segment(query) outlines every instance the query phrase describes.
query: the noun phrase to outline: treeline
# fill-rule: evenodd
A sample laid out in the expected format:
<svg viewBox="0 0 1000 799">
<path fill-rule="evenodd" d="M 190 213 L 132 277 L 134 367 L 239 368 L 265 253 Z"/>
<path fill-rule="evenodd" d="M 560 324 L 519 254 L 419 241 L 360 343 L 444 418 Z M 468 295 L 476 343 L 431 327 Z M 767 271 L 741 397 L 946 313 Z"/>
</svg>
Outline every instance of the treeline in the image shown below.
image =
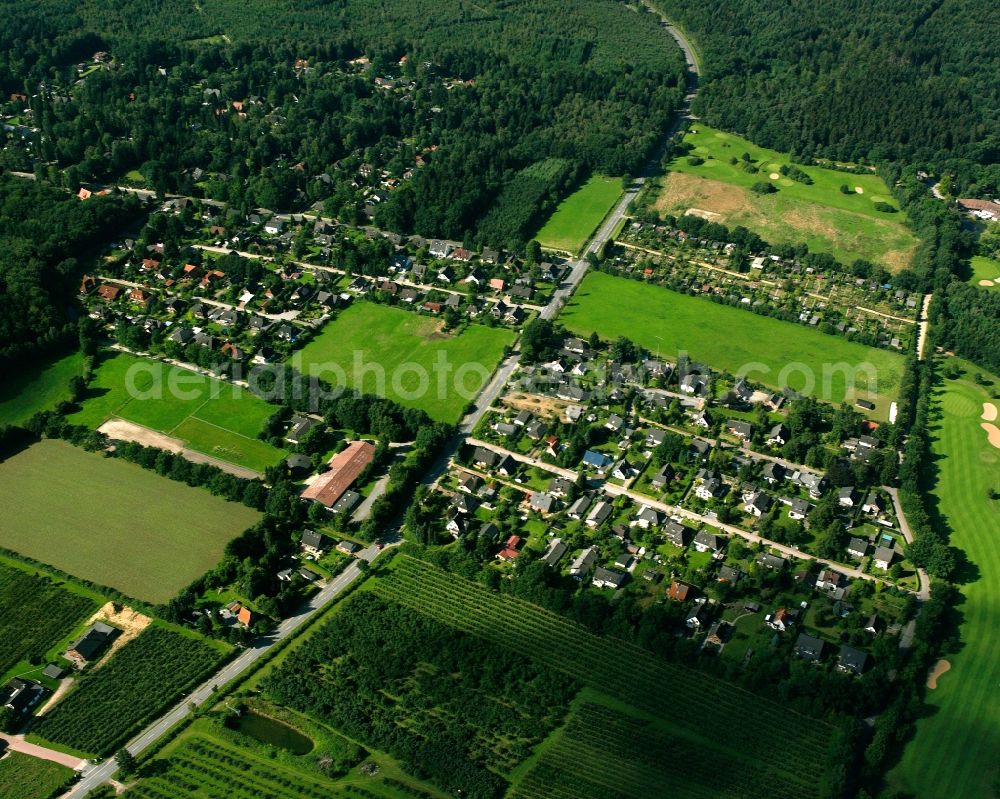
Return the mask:
<svg viewBox="0 0 1000 799">
<path fill-rule="evenodd" d="M 479 226 L 477 238 L 481 242 L 505 247 L 515 251 L 532 234 L 546 214 L 550 213 L 579 177 L 568 161 L 554 158 L 534 163 L 517 172 L 505 186 Z"/>
<path fill-rule="evenodd" d="M 78 258 L 107 240 L 114 231 L 133 219 L 139 213 L 139 202 L 133 195 L 98 197 L 83 202 L 55 188 L 29 180 L 0 175 L 0 370 L 8 369 L 13 362 L 42 355 L 72 341 L 77 328 L 70 318 L 69 306 L 78 289 L 83 265 Z"/>
</svg>

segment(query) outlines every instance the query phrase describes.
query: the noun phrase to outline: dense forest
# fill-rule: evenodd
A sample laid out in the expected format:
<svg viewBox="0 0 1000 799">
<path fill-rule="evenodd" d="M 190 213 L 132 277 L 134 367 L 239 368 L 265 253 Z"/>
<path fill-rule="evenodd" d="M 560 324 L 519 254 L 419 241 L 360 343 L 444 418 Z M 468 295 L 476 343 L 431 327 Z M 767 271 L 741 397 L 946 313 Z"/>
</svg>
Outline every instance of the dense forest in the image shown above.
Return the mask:
<svg viewBox="0 0 1000 799">
<path fill-rule="evenodd" d="M 6 362 L 44 353 L 75 337 L 77 328 L 70 318 L 70 300 L 79 286 L 79 266 L 77 256 L 106 241 L 111 233 L 137 215 L 140 206 L 133 196 L 96 197 L 84 204 L 59 189 L 32 181 L 0 175 L 0 368 Z"/>
<path fill-rule="evenodd" d="M 560 0 L 452 4 L 434 0 L 420 2 L 246 3 L 212 0 L 202 4 L 41 0 L 32 14 L 15 13 L 25 2 L 0 2 L 13 22 L 0 32 L 0 98 L 24 93 L 34 129 L 31 154 L 11 148 L 0 165 L 31 170 L 36 156 L 50 166 L 40 170 L 74 189 L 79 182 L 117 180 L 134 170 L 158 190 L 202 193 L 244 208 L 293 209 L 318 200 L 347 222 L 361 221 L 353 193 L 360 166 L 374 188 L 383 169 L 402 183 L 379 202 L 377 222 L 398 231 L 467 239 L 504 189 L 535 162 L 563 158 L 569 170 L 540 168 L 548 181 L 542 192 L 518 193 L 520 220 L 533 218 L 550 192 L 565 192 L 567 175 L 636 173 L 658 142 L 683 89 L 683 60 L 654 14 L 604 0 L 573 0 L 571 14 Z M 495 245 L 524 242 L 524 221 L 501 225 Z M 97 52 L 109 54 L 101 67 L 79 70 Z"/>
<path fill-rule="evenodd" d="M 968 191 L 996 192 L 1000 186 L 1000 84 L 996 79 L 1000 58 L 994 35 L 1000 27 L 1000 8 L 985 0 L 878 0 L 774 3 L 769 0 L 656 0 L 656 4 L 693 36 L 701 53 L 705 79 L 694 109 L 707 123 L 742 133 L 758 143 L 799 154 L 855 161 L 903 161 L 954 174 L 957 185 Z"/>
</svg>

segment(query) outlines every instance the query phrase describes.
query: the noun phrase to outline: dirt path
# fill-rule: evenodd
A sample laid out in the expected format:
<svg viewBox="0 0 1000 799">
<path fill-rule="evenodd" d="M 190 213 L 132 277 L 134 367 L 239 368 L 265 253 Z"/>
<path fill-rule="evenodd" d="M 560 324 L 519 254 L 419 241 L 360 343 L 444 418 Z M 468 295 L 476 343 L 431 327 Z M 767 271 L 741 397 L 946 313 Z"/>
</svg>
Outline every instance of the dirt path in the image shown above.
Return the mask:
<svg viewBox="0 0 1000 799">
<path fill-rule="evenodd" d="M 22 736 L 15 736 L 0 733 L 0 740 L 6 741 L 9 750 L 17 752 L 41 759 L 51 761 L 75 770 L 79 769 L 86 765 L 86 761 L 75 756 L 59 752 L 26 742 Z"/>
<path fill-rule="evenodd" d="M 63 678 L 60 682 L 59 687 L 45 703 L 35 714 L 36 717 L 43 716 L 69 691 L 75 681 L 71 678 Z"/>
<path fill-rule="evenodd" d="M 925 356 L 925 350 L 927 338 L 929 330 L 929 321 L 928 314 L 929 308 L 933 295 L 928 293 L 924 297 L 919 319 L 918 328 L 919 332 L 918 345 L 918 359 L 923 360 Z"/>
</svg>

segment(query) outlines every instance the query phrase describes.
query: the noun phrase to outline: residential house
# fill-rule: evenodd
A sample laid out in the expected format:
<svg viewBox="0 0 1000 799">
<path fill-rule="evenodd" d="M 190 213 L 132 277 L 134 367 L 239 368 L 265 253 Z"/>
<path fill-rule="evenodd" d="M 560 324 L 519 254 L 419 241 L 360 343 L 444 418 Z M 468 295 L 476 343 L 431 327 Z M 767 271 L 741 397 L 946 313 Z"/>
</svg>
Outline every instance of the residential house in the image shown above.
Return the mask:
<svg viewBox="0 0 1000 799">
<path fill-rule="evenodd" d="M 716 553 L 721 550 L 724 539 L 712 533 L 705 531 L 700 531 L 695 536 L 693 542 L 695 549 L 699 552 L 709 552 Z"/>
<path fill-rule="evenodd" d="M 612 465 L 613 461 L 609 456 L 601 452 L 593 450 L 588 450 L 584 453 L 583 460 L 584 465 L 595 469 L 602 472 Z"/>
<path fill-rule="evenodd" d="M 694 590 L 692 586 L 681 581 L 673 580 L 666 593 L 667 598 L 676 601 L 686 601 L 691 598 Z"/>
<path fill-rule="evenodd" d="M 774 571 L 782 571 L 786 568 L 788 561 L 784 558 L 780 556 L 765 552 L 758 555 L 755 561 L 758 567 Z"/>
<path fill-rule="evenodd" d="M 627 574 L 617 570 L 600 566 L 595 570 L 592 583 L 595 587 L 602 588 L 610 588 L 616 590 L 624 584 L 627 578 Z"/>
<path fill-rule="evenodd" d="M 720 569 L 717 578 L 718 582 L 726 582 L 734 585 L 740 581 L 744 575 L 742 571 L 736 568 L 724 564 Z"/>
<path fill-rule="evenodd" d="M 315 557 L 321 557 L 329 545 L 329 540 L 321 533 L 311 530 L 305 530 L 302 534 L 300 540 L 300 546 L 306 553 Z"/>
<path fill-rule="evenodd" d="M 847 672 L 859 675 L 864 672 L 868 664 L 868 654 L 863 650 L 844 644 L 840 648 L 837 667 L 840 671 Z"/>
<path fill-rule="evenodd" d="M 801 658 L 810 662 L 817 662 L 821 660 L 823 654 L 824 642 L 820 639 L 805 633 L 800 633 L 795 644 L 795 653 Z"/>
<path fill-rule="evenodd" d="M 769 511 L 773 504 L 773 499 L 767 494 L 762 491 L 755 490 L 743 494 L 744 503 L 744 507 L 747 512 L 756 517 L 761 517 Z"/>
<path fill-rule="evenodd" d="M 878 546 L 875 551 L 873 557 L 873 563 L 876 568 L 888 570 L 892 564 L 896 553 L 892 547 Z"/>
<path fill-rule="evenodd" d="M 354 542 L 346 540 L 341 540 L 336 547 L 337 551 L 347 555 L 354 555 L 361 550 L 360 545 Z"/>
<path fill-rule="evenodd" d="M 305 415 L 297 415 L 292 418 L 290 428 L 286 436 L 286 440 L 290 443 L 295 444 L 301 443 L 309 433 L 316 425 L 316 421 Z"/>
<path fill-rule="evenodd" d="M 632 478 L 636 473 L 635 469 L 625 458 L 615 463 L 611 470 L 611 476 L 616 479 L 626 481 Z"/>
<path fill-rule="evenodd" d="M 556 498 L 547 493 L 539 492 L 533 492 L 529 498 L 529 506 L 532 510 L 543 514 L 547 514 L 553 511 L 557 504 Z"/>
<path fill-rule="evenodd" d="M 729 623 L 722 620 L 716 620 L 709 629 L 704 643 L 719 646 L 724 645 L 732 636 L 733 626 Z"/>
<path fill-rule="evenodd" d="M 648 529 L 651 527 L 657 527 L 663 523 L 664 515 L 661 511 L 655 509 L 648 506 L 643 506 L 632 523 L 644 529 Z"/>
<path fill-rule="evenodd" d="M 598 555 L 597 550 L 593 547 L 588 547 L 580 552 L 572 562 L 569 571 L 570 575 L 579 579 L 590 571 L 597 559 Z"/>
<path fill-rule="evenodd" d="M 696 477 L 697 485 L 695 491 L 696 496 L 700 499 L 707 501 L 718 498 L 724 495 L 726 491 L 726 486 L 722 481 L 715 473 L 704 469 L 700 469 Z"/>
<path fill-rule="evenodd" d="M 785 498 L 781 501 L 790 507 L 788 514 L 790 519 L 797 520 L 804 520 L 813 506 L 807 500 L 796 498 L 791 499 Z"/>
<path fill-rule="evenodd" d="M 567 511 L 567 515 L 572 519 L 577 520 L 581 519 L 588 510 L 592 502 L 590 495 L 583 495 L 577 498 Z"/>
<path fill-rule="evenodd" d="M 869 493 L 862 508 L 865 513 L 871 515 L 879 515 L 885 512 L 886 508 L 885 500 L 877 490 L 873 489 Z"/>
<path fill-rule="evenodd" d="M 6 683 L 0 690 L 0 706 L 10 711 L 16 719 L 26 716 L 42 699 L 47 692 L 45 688 L 38 683 L 16 677 Z"/>
<path fill-rule="evenodd" d="M 690 531 L 684 526 L 674 521 L 668 521 L 664 527 L 664 531 L 667 541 L 676 546 L 682 548 L 686 545 L 690 535 Z"/>
<path fill-rule="evenodd" d="M 118 635 L 119 630 L 103 622 L 95 621 L 85 630 L 81 636 L 71 643 L 64 656 L 79 667 L 96 658 L 111 642 Z"/>
<path fill-rule="evenodd" d="M 708 625 L 710 621 L 710 612 L 706 603 L 702 603 L 694 606 L 685 621 L 686 626 L 692 629 L 700 629 Z"/>
<path fill-rule="evenodd" d="M 674 467 L 668 463 L 660 467 L 650 478 L 650 484 L 652 488 L 663 489 L 675 476 L 675 472 Z"/>
<path fill-rule="evenodd" d="M 505 542 L 503 546 L 496 556 L 500 560 L 506 562 L 512 561 L 518 557 L 520 553 L 520 548 L 523 542 L 521 537 L 517 535 L 511 535 Z"/>
<path fill-rule="evenodd" d="M 612 515 L 613 509 L 612 505 L 608 502 L 603 500 L 599 500 L 590 511 L 585 522 L 588 527 L 597 528 L 607 520 Z"/>
<path fill-rule="evenodd" d="M 832 591 L 844 587 L 847 581 L 846 576 L 832 569 L 822 569 L 817 577 L 815 584 L 816 589 L 821 590 Z"/>
<path fill-rule="evenodd" d="M 845 487 L 841 487 L 838 491 L 838 502 L 843 507 L 852 508 L 854 506 L 857 495 L 853 486 L 847 486 Z"/>
<path fill-rule="evenodd" d="M 751 438 L 753 431 L 753 424 L 742 420 L 728 420 L 726 428 L 727 432 L 742 440 L 746 441 Z"/>
<path fill-rule="evenodd" d="M 560 477 L 556 477 L 549 481 L 548 493 L 556 497 L 564 497 L 568 495 L 573 491 L 574 485 L 570 480 Z"/>
<path fill-rule="evenodd" d="M 868 540 L 856 537 L 852 537 L 847 546 L 847 553 L 853 557 L 859 559 L 864 558 L 867 554 L 870 546 Z"/>
<path fill-rule="evenodd" d="M 790 430 L 783 424 L 780 423 L 773 426 L 767 435 L 767 445 L 778 447 L 783 446 L 790 440 Z"/>
<path fill-rule="evenodd" d="M 567 550 L 567 545 L 558 538 L 554 538 L 550 542 L 548 547 L 541 559 L 547 565 L 554 568 L 558 562 L 565 554 Z"/>
<path fill-rule="evenodd" d="M 782 607 L 777 609 L 774 613 L 765 617 L 765 623 L 772 628 L 780 632 L 785 632 L 791 629 L 797 623 L 798 617 L 798 612 L 793 609 L 789 609 Z"/>
</svg>

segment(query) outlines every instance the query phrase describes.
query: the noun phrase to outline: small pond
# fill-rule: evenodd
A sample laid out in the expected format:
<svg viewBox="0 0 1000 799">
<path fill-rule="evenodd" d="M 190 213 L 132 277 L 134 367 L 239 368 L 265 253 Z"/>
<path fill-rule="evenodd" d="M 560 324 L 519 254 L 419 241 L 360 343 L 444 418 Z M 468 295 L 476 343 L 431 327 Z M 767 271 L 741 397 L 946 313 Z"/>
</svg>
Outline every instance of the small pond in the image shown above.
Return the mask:
<svg viewBox="0 0 1000 799">
<path fill-rule="evenodd" d="M 287 750 L 297 755 L 304 755 L 311 751 L 315 745 L 312 740 L 290 726 L 270 718 L 248 710 L 239 717 L 237 729 L 241 732 L 261 742 Z"/>
</svg>

